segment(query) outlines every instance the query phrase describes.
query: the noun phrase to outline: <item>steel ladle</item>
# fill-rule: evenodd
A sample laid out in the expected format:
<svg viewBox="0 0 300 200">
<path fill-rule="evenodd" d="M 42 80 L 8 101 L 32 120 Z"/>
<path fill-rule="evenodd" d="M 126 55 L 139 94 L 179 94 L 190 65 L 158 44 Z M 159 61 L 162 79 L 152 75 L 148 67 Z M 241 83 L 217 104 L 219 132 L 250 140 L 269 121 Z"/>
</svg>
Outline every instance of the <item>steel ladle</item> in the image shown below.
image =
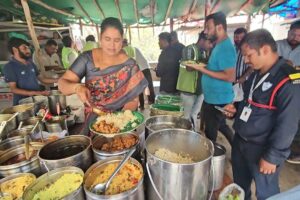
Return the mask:
<svg viewBox="0 0 300 200">
<path fill-rule="evenodd" d="M 102 194 L 106 191 L 115 175 L 116 175 L 127 161 L 134 152 L 135 150 L 135 148 L 134 148 L 129 151 L 129 152 L 120 163 L 113 173 L 112 174 L 107 181 L 108 182 L 100 183 L 96 185 L 92 188 L 92 192 L 96 194 Z"/>
</svg>

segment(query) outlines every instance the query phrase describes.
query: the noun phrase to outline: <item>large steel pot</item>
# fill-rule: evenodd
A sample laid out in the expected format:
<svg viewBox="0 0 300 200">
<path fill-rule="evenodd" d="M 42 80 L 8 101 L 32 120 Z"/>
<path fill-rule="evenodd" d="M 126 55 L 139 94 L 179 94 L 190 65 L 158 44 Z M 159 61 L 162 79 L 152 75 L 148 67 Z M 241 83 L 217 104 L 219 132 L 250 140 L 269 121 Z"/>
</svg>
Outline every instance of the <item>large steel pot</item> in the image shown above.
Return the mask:
<svg viewBox="0 0 300 200">
<path fill-rule="evenodd" d="M 120 162 L 121 162 L 124 157 L 120 156 L 116 157 L 108 158 L 107 159 L 99 161 L 91 166 L 87 171 L 85 174 L 84 179 L 84 190 L 86 194 L 86 200 L 105 200 L 109 199 L 118 200 L 143 200 L 145 199 L 144 195 L 143 182 L 143 178 L 141 178 L 135 188 L 134 188 L 130 190 L 119 194 L 113 195 L 100 195 L 92 193 L 89 189 L 93 183 L 100 171 L 106 166 L 111 163 Z M 133 158 L 130 158 L 129 162 L 131 162 L 137 166 L 142 170 L 143 170 L 142 166 L 141 165 L 138 161 Z"/>
<path fill-rule="evenodd" d="M 24 177 L 22 176 L 30 177 L 33 183 L 36 179 L 36 176 L 34 174 L 30 173 L 16 173 L 18 174 L 14 174 L 4 178 L 0 180 L 0 185 L 1 185 L 6 182 L 12 182 L 14 179 L 14 185 L 18 185 L 16 186 L 19 187 L 17 190 L 18 192 L 19 190 L 20 192 L 20 187 L 24 186 L 25 186 L 25 188 L 22 188 L 22 192 L 23 191 L 30 185 L 30 182 L 24 183 L 24 182 L 20 185 L 16 184 L 16 182 L 15 182 L 17 178 Z M 20 199 L 22 198 L 22 194 L 17 194 L 14 190 L 15 194 L 13 195 L 11 195 L 15 197 L 11 199 Z M 0 192 L 8 192 L 3 190 Z M 26 184 L 28 184 L 27 187 L 26 186 Z"/>
<path fill-rule="evenodd" d="M 57 169 L 51 171 L 41 176 L 32 184 L 26 189 L 23 195 L 23 200 L 32 200 L 34 196 L 37 192 L 42 190 L 47 187 L 58 179 L 64 174 L 67 173 L 77 173 L 83 176 L 84 176 L 84 174 L 82 170 L 76 167 L 68 166 L 70 167 L 64 167 Z M 85 200 L 85 196 L 81 185 L 79 188 L 63 198 L 63 199 L 60 200 Z"/>
<path fill-rule="evenodd" d="M 21 99 L 19 102 L 19 104 L 35 103 L 34 104 L 34 108 L 36 114 L 41 108 L 48 108 L 49 106 L 48 97 L 46 96 L 36 95 L 38 96 L 33 96 Z"/>
<path fill-rule="evenodd" d="M 1 138 L 5 138 L 8 132 L 9 132 L 17 128 L 17 117 L 12 118 L 12 120 L 11 117 L 13 117 L 13 114 L 0 114 L 0 124 L 5 121 L 7 121 L 7 123 L 3 131 L 2 130 Z M 7 120 L 11 119 L 10 121 Z"/>
<path fill-rule="evenodd" d="M 136 134 L 132 133 L 128 133 L 128 134 L 119 135 L 112 138 L 110 138 L 102 136 L 97 136 L 93 138 L 92 144 L 93 156 L 95 161 L 103 160 L 109 158 L 113 157 L 126 155 L 130 150 L 134 148 L 136 149 L 139 143 L 139 138 Z M 110 142 L 114 139 L 116 138 L 120 138 L 120 139 L 125 137 L 129 135 L 131 135 L 135 137 L 137 141 L 135 145 L 130 148 L 126 148 L 122 150 L 116 151 L 112 151 L 110 152 L 101 150 L 101 148 L 105 143 Z M 132 156 L 133 157 L 137 159 L 138 159 L 138 156 L 139 152 L 137 151 L 136 150 Z"/>
<path fill-rule="evenodd" d="M 14 164 L 4 165 L 2 164 L 5 162 L 19 155 L 25 154 L 25 147 L 23 144 L 12 148 L 4 152 L 0 157 L 0 175 L 1 177 L 5 177 L 16 173 L 25 172 L 29 172 L 34 174 L 37 176 L 41 175 L 41 173 L 40 164 L 37 156 L 35 156 L 29 160 L 25 160 Z M 43 143 L 35 142 L 31 142 L 30 145 L 36 150 L 40 149 L 43 145 Z"/>
<path fill-rule="evenodd" d="M 226 148 L 223 146 L 219 144 L 215 143 L 214 146 L 214 155 L 212 159 L 213 166 L 211 170 L 211 174 L 209 182 L 209 191 L 213 191 L 218 190 L 222 187 L 223 183 L 224 172 L 225 168 L 225 160 Z M 213 174 L 212 172 L 213 170 Z"/>
<path fill-rule="evenodd" d="M 31 126 L 27 126 L 27 128 L 23 128 L 14 130 L 10 132 L 7 134 L 7 138 L 18 138 L 22 137 L 22 138 L 26 135 L 30 134 L 33 127 L 34 126 L 29 125 Z"/>
<path fill-rule="evenodd" d="M 50 94 L 48 97 L 49 102 L 49 106 L 50 112 L 54 115 L 58 115 L 57 110 L 57 105 L 61 106 L 60 107 L 60 110 L 62 110 L 66 109 L 66 96 L 61 93 L 60 91 L 56 90 L 52 90 L 51 89 Z"/>
<path fill-rule="evenodd" d="M 7 114 L 13 114 L 17 112 L 20 113 L 17 116 L 18 123 L 19 122 L 25 120 L 30 117 L 34 116 L 35 114 L 34 107 L 34 103 L 30 103 L 26 104 L 18 105 L 11 107 L 7 108 L 1 111 L 3 112 L 0 113 Z"/>
<path fill-rule="evenodd" d="M 80 168 L 84 171 L 88 169 L 88 168 L 92 163 L 92 158 L 91 141 L 89 137 L 81 135 L 71 135 L 73 136 L 68 136 L 49 143 L 47 144 L 39 151 L 38 156 L 40 160 L 41 164 L 42 171 L 45 172 L 58 168 L 66 166 L 75 166 Z"/>
<path fill-rule="evenodd" d="M 145 123 L 146 129 L 146 137 L 147 139 L 148 135 L 156 131 L 158 131 L 166 129 L 180 129 L 191 130 L 193 129 L 192 124 L 189 120 L 185 119 L 185 118 L 168 115 L 159 115 L 157 116 L 153 116 L 148 118 Z"/>
<path fill-rule="evenodd" d="M 214 150 L 212 142 L 199 134 L 191 131 L 180 129 L 165 129 L 165 130 L 154 132 L 146 139 L 146 147 L 147 161 L 146 165 L 149 177 L 149 181 L 147 186 L 148 198 L 150 200 L 159 199 L 159 194 L 162 199 L 175 200 L 179 199 L 200 200 L 207 200 L 210 167 Z M 166 161 L 154 155 L 156 151 L 161 148 L 165 148 L 172 152 L 179 154 L 186 154 L 190 155 L 194 162 L 187 164 L 182 164 Z"/>
</svg>

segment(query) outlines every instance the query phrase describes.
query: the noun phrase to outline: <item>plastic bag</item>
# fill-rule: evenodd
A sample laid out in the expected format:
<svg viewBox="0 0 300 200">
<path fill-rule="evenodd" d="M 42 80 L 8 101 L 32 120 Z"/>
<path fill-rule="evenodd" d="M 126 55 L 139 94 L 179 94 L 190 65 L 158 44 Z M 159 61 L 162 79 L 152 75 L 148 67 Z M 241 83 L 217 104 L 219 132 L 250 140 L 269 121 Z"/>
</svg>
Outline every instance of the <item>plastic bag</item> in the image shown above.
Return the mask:
<svg viewBox="0 0 300 200">
<path fill-rule="evenodd" d="M 221 192 L 219 196 L 218 200 L 244 200 L 245 196 L 244 190 L 238 185 L 234 183 L 233 183 L 229 185 L 224 188 Z M 232 196 L 232 192 L 233 190 L 237 190 L 239 192 L 238 196 L 234 197 Z"/>
</svg>

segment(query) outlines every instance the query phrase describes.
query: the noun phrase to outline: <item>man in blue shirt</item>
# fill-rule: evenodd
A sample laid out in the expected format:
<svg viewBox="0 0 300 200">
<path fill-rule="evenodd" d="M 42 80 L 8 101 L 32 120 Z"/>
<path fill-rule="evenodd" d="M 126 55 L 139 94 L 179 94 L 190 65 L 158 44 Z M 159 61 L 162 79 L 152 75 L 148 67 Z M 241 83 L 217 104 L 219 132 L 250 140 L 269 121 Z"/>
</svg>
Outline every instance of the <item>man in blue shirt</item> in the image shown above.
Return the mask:
<svg viewBox="0 0 300 200">
<path fill-rule="evenodd" d="M 13 105 L 17 105 L 20 100 L 29 96 L 38 95 L 49 95 L 49 91 L 41 91 L 40 86 L 38 82 L 39 81 L 46 84 L 50 83 L 54 83 L 58 81 L 58 79 L 51 79 L 42 77 L 38 72 L 37 68 L 31 59 L 31 54 L 29 46 L 29 43 L 22 39 L 18 38 L 11 38 L 8 43 L 8 48 L 12 56 L 9 62 L 4 66 L 3 71 L 4 76 L 6 81 L 9 85 L 11 92 L 14 94 L 13 99 Z"/>
<path fill-rule="evenodd" d="M 216 106 L 222 107 L 233 101 L 234 96 L 232 84 L 235 80 L 235 75 L 236 53 L 235 49 L 227 34 L 227 29 L 226 16 L 221 12 L 217 12 L 206 17 L 206 23 L 205 32 L 207 35 L 208 39 L 215 43 L 215 46 L 212 50 L 207 66 L 201 64 L 187 64 L 191 67 L 202 72 L 202 87 L 204 96 L 203 111 L 203 118 L 205 126 L 205 133 L 208 138 L 214 142 L 216 141 L 218 130 L 220 130 L 231 144 L 233 137 L 233 133 L 226 123 L 226 118 L 220 111 L 216 109 Z"/>
</svg>

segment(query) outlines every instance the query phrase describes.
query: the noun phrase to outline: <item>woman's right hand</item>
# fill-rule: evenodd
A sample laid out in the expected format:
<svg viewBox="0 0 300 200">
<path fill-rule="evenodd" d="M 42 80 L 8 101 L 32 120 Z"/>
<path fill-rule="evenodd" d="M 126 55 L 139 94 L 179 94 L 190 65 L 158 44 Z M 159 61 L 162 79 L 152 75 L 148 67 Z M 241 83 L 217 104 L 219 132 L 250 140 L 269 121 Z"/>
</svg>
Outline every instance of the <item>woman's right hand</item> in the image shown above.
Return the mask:
<svg viewBox="0 0 300 200">
<path fill-rule="evenodd" d="M 90 107 L 91 106 L 89 102 L 89 100 L 91 96 L 90 92 L 88 88 L 81 84 L 77 85 L 75 88 L 75 92 L 81 101 L 85 104 Z"/>
</svg>

